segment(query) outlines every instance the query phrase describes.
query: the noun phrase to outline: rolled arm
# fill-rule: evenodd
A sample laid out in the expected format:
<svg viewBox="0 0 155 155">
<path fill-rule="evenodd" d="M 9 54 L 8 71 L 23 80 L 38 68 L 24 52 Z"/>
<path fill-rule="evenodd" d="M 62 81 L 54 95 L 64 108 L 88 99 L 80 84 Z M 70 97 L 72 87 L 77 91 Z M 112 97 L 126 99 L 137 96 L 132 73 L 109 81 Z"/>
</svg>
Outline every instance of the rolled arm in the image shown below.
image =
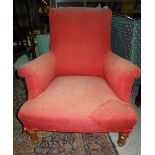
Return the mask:
<svg viewBox="0 0 155 155">
<path fill-rule="evenodd" d="M 28 99 L 34 98 L 35 97 L 39 95 L 49 84 L 55 77 L 55 72 L 56 64 L 54 55 L 50 52 L 47 52 L 47 53 L 24 65 L 19 68 L 18 71 L 19 76 L 25 78 L 28 90 Z"/>
<path fill-rule="evenodd" d="M 111 52 L 110 52 L 105 56 L 104 63 L 104 76 L 106 79 L 110 86 L 118 97 L 125 101 L 130 102 L 130 100 L 132 88 L 133 83 L 135 79 L 136 78 L 140 76 L 140 71 L 139 67 L 138 67 L 130 62 L 131 61 L 126 60 L 115 54 Z"/>
</svg>

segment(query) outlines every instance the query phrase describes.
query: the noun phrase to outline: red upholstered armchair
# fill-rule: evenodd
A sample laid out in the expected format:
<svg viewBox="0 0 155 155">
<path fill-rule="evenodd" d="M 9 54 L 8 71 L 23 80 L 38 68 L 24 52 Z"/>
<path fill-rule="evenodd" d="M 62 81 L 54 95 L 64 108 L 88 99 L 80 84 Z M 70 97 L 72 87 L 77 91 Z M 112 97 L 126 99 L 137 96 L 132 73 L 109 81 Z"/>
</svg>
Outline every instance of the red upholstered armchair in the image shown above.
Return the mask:
<svg viewBox="0 0 155 155">
<path fill-rule="evenodd" d="M 83 8 L 62 8 L 58 9 L 52 9 L 49 14 L 50 22 L 50 51 L 43 55 L 19 68 L 18 72 L 20 76 L 25 78 L 28 89 L 28 100 L 23 105 L 19 111 L 18 115 L 25 129 L 29 132 L 33 143 L 38 141 L 37 130 L 68 132 L 119 132 L 118 144 L 121 146 L 125 144 L 125 141 L 129 134 L 132 130 L 137 120 L 137 115 L 130 102 L 131 90 L 134 79 L 140 75 L 140 69 L 130 62 L 118 56 L 111 51 L 111 18 L 112 14 L 109 9 Z"/>
</svg>

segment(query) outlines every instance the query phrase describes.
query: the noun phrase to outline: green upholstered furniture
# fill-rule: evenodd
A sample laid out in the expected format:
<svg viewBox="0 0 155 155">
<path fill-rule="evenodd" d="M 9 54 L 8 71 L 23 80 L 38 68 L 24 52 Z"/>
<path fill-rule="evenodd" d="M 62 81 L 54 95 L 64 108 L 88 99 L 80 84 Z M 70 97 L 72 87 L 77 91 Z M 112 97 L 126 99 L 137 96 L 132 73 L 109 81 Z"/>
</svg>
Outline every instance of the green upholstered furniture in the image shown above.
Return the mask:
<svg viewBox="0 0 155 155">
<path fill-rule="evenodd" d="M 41 55 L 49 50 L 50 37 L 49 34 L 38 34 L 40 35 L 36 35 L 35 41 L 37 44 L 36 49 L 35 49 L 37 57 Z"/>
<path fill-rule="evenodd" d="M 112 48 L 113 52 L 126 59 L 131 61 L 132 62 L 136 65 L 140 67 L 141 67 L 141 20 L 135 20 L 131 18 L 123 16 L 119 16 L 113 15 L 112 20 Z M 139 85 L 141 81 L 140 82 L 140 78 L 139 78 L 135 80 L 134 85 Z"/>
</svg>

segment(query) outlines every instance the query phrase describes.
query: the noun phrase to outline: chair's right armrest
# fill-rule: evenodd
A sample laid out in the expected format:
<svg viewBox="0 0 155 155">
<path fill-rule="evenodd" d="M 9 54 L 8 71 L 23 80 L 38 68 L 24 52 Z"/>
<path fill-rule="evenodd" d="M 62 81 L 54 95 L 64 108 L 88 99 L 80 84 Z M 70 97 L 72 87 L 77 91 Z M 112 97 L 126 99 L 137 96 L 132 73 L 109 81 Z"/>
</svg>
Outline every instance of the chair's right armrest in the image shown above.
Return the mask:
<svg viewBox="0 0 155 155">
<path fill-rule="evenodd" d="M 117 55 L 111 52 L 110 52 L 105 56 L 104 63 L 104 75 L 106 79 L 110 86 L 111 87 L 118 97 L 127 102 L 130 102 L 132 86 L 135 79 L 140 76 L 140 68 L 133 64 L 129 61 L 124 59 Z"/>
<path fill-rule="evenodd" d="M 19 76 L 25 78 L 28 90 L 28 99 L 34 98 L 35 97 L 39 95 L 42 91 L 46 89 L 46 88 L 49 84 L 55 77 L 56 73 L 56 63 L 55 56 L 50 52 L 48 52 L 37 58 L 32 61 L 27 63 L 19 68 L 18 71 Z"/>
</svg>

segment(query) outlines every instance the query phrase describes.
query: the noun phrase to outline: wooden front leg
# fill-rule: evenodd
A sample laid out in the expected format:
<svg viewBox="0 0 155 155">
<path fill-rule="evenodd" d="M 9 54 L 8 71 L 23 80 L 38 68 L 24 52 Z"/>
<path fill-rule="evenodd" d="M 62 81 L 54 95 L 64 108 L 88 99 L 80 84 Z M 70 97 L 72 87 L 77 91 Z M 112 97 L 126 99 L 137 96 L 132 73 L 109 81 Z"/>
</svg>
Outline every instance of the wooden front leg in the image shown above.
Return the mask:
<svg viewBox="0 0 155 155">
<path fill-rule="evenodd" d="M 129 133 L 119 133 L 118 139 L 117 144 L 118 142 L 119 147 L 124 146 L 126 144 L 126 140 L 129 136 Z"/>
<path fill-rule="evenodd" d="M 27 131 L 29 134 L 31 138 L 32 143 L 35 144 L 39 142 L 39 137 L 38 139 L 37 131 L 33 130 L 27 130 Z"/>
</svg>

